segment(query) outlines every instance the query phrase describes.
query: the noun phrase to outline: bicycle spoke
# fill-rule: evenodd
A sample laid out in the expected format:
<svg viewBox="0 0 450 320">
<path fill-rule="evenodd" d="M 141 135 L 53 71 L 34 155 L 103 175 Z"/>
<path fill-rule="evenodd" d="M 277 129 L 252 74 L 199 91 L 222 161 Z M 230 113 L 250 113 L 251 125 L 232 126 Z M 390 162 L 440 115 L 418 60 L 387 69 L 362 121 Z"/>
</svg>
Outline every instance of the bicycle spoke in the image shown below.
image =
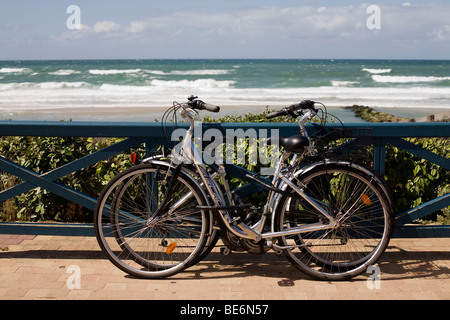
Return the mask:
<svg viewBox="0 0 450 320">
<path fill-rule="evenodd" d="M 299 249 L 284 250 L 290 261 L 300 269 L 316 277 L 327 279 L 338 279 L 363 272 L 364 264 L 378 258 L 387 245 L 391 226 L 390 213 L 387 209 L 386 201 L 383 194 L 374 186 L 372 179 L 367 179 L 357 171 L 349 168 L 336 166 L 328 167 L 296 178 L 306 186 L 303 191 L 311 198 L 318 203 L 338 222 L 336 226 L 320 231 L 302 233 L 298 235 L 281 237 L 282 245 L 298 245 Z M 279 219 L 281 231 L 320 222 L 323 218 L 315 208 L 303 200 L 285 197 L 285 201 L 280 206 L 281 210 Z"/>
<path fill-rule="evenodd" d="M 125 271 L 137 276 L 148 277 L 163 277 L 180 271 L 194 261 L 201 252 L 208 235 L 209 221 L 205 212 L 195 208 L 204 204 L 203 197 L 199 195 L 195 184 L 188 177 L 181 174 L 174 182 L 168 199 L 164 202 L 166 181 L 156 180 L 157 174 L 165 174 L 164 170 L 148 165 L 143 165 L 134 170 L 130 170 L 131 174 L 120 177 L 112 183 L 102 202 L 103 211 L 109 206 L 110 213 L 101 238 L 101 242 L 113 263 Z"/>
</svg>

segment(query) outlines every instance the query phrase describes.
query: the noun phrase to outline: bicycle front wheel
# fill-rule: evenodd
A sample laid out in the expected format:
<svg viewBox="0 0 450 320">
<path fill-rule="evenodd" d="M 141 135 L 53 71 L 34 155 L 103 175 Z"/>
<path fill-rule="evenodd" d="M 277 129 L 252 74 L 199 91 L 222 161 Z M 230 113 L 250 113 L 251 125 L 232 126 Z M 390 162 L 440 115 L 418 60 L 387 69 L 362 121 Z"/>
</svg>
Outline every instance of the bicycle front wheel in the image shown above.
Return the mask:
<svg viewBox="0 0 450 320">
<path fill-rule="evenodd" d="M 196 263 L 203 250 L 211 228 L 210 213 L 196 208 L 206 205 L 205 197 L 191 177 L 182 171 L 176 175 L 168 200 L 164 201 L 167 187 L 171 178 L 168 174 L 169 165 L 143 164 L 126 170 L 118 175 L 107 185 L 99 198 L 95 212 L 95 228 L 98 242 L 112 263 L 122 270 L 134 276 L 144 278 L 161 278 L 170 276 Z"/>
<path fill-rule="evenodd" d="M 299 248 L 283 250 L 289 261 L 296 267 L 307 274 L 316 278 L 327 280 L 341 280 L 353 277 L 366 271 L 368 266 L 374 264 L 385 250 L 389 242 L 393 223 L 388 196 L 383 190 L 375 178 L 366 172 L 349 165 L 337 164 L 323 164 L 298 176 L 294 180 L 304 187 L 304 192 L 321 206 L 338 221 L 337 225 L 328 229 L 311 232 L 307 232 L 291 236 L 285 236 L 278 238 L 282 246 L 295 246 Z M 305 225 L 324 222 L 325 218 L 297 194 L 296 196 L 282 196 L 278 208 L 276 224 L 279 231 L 287 230 Z"/>
</svg>

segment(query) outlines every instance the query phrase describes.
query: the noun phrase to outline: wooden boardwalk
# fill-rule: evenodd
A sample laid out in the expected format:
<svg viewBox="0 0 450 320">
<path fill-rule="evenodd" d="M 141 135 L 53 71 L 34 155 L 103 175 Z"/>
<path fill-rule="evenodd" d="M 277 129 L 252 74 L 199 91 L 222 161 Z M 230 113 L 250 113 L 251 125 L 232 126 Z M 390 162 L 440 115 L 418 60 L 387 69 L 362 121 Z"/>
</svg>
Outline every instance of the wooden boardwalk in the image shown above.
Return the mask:
<svg viewBox="0 0 450 320">
<path fill-rule="evenodd" d="M 364 274 L 350 281 L 334 282 L 326 282 L 310 279 L 289 264 L 285 258 L 270 252 L 265 255 L 253 255 L 245 253 L 233 253 L 227 256 L 220 254 L 218 248 L 209 255 L 206 260 L 189 269 L 170 278 L 159 280 L 145 280 L 132 278 L 115 267 L 103 255 L 94 237 L 0 235 L 0 300 L 47 299 L 90 299 L 203 300 L 248 300 L 361 299 L 366 300 L 419 299 L 450 300 L 450 238 L 406 239 L 394 239 L 378 265 L 381 271 L 379 283 L 371 274 Z"/>
</svg>

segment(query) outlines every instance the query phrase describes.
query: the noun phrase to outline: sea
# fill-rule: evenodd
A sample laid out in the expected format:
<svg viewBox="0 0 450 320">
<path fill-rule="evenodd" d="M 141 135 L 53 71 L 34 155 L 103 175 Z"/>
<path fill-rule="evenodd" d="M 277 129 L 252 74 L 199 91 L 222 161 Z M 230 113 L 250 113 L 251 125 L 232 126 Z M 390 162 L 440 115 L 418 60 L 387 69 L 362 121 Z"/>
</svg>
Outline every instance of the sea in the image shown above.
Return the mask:
<svg viewBox="0 0 450 320">
<path fill-rule="evenodd" d="M 398 116 L 414 118 L 450 110 L 450 61 L 422 60 L 276 60 L 235 59 L 231 60 L 205 59 L 190 60 L 73 60 L 37 61 L 0 61 L 0 120 L 31 120 L 114 121 L 153 121 L 175 102 L 185 102 L 190 95 L 194 95 L 206 102 L 221 106 L 221 115 L 263 111 L 266 106 L 274 109 L 307 99 L 323 103 L 331 111 L 344 121 L 358 122 L 363 120 L 354 117 L 353 113 L 341 107 L 363 105 Z"/>
</svg>

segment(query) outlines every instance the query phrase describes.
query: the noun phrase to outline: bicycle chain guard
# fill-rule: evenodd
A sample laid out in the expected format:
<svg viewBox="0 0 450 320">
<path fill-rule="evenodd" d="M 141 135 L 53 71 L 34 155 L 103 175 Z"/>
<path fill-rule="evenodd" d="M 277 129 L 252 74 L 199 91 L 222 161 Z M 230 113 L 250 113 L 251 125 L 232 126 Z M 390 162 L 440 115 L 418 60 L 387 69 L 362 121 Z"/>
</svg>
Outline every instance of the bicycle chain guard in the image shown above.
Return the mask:
<svg viewBox="0 0 450 320">
<path fill-rule="evenodd" d="M 252 254 L 263 254 L 271 250 L 264 239 L 257 242 L 253 241 L 254 240 L 241 239 L 236 236 L 227 230 L 223 230 L 221 234 L 221 238 L 224 244 L 230 251 L 241 252 L 246 251 Z"/>
</svg>

